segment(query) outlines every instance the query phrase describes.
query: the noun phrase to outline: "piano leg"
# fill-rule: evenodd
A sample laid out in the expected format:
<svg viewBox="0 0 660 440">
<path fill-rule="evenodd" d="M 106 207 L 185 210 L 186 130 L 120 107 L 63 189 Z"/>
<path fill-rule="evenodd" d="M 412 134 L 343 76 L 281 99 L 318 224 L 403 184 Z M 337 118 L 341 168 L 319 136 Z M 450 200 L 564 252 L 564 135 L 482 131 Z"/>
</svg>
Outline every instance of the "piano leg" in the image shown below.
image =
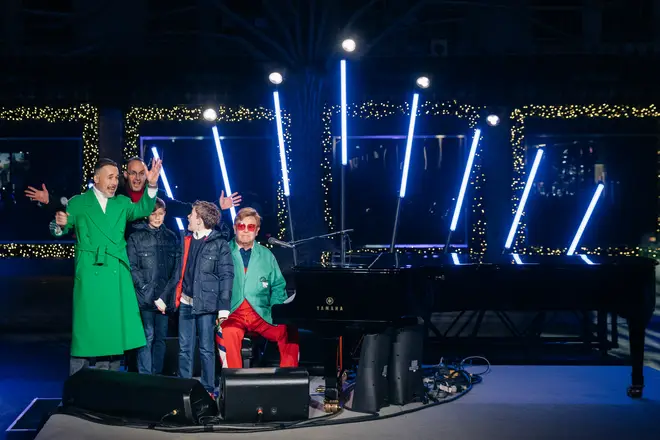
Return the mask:
<svg viewBox="0 0 660 440">
<path fill-rule="evenodd" d="M 632 398 L 641 398 L 644 385 L 643 369 L 645 341 L 645 327 L 643 319 L 636 318 L 630 319 L 629 317 L 628 321 L 630 352 L 632 367 L 632 383 L 627 391 L 627 395 Z"/>
<path fill-rule="evenodd" d="M 324 398 L 324 408 L 326 412 L 331 413 L 337 412 L 340 409 L 339 406 L 341 387 L 337 365 L 337 352 L 339 345 L 337 337 L 323 338 L 324 374 L 325 385 Z"/>
</svg>

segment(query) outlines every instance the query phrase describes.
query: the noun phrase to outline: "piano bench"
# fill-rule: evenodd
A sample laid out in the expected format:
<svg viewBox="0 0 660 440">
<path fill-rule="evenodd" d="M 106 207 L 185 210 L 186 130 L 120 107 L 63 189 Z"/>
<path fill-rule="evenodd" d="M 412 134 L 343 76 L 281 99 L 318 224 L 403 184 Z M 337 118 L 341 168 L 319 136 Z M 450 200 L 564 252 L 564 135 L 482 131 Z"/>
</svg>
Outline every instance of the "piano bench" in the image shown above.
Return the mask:
<svg viewBox="0 0 660 440">
<path fill-rule="evenodd" d="M 250 368 L 258 364 L 261 358 L 262 347 L 264 341 L 262 337 L 256 336 L 247 336 L 243 338 L 242 345 L 241 353 L 243 364 L 243 368 Z"/>
</svg>

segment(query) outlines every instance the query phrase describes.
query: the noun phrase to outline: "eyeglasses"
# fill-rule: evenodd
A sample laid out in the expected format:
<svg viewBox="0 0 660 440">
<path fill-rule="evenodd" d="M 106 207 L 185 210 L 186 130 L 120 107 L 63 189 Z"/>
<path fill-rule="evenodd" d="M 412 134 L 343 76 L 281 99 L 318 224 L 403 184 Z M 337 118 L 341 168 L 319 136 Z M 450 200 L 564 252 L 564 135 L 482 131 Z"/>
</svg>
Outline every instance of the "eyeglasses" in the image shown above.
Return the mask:
<svg viewBox="0 0 660 440">
<path fill-rule="evenodd" d="M 238 223 L 236 226 L 237 231 L 245 231 L 247 228 L 247 231 L 251 232 L 255 232 L 256 230 L 256 224 L 250 224 Z"/>
</svg>

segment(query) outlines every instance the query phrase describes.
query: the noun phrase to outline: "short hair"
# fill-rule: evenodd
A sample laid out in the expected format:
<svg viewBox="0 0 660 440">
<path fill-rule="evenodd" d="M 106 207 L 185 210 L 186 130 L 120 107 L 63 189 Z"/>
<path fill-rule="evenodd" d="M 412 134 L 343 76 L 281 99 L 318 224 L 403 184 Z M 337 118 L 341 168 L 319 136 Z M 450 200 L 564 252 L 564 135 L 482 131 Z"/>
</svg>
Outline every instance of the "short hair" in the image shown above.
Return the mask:
<svg viewBox="0 0 660 440">
<path fill-rule="evenodd" d="M 206 201 L 198 201 L 193 204 L 193 208 L 197 214 L 202 220 L 206 229 L 212 229 L 219 224 L 220 220 L 220 211 L 218 207 L 214 204 Z"/>
<path fill-rule="evenodd" d="M 108 166 L 113 166 L 117 168 L 118 168 L 118 166 L 116 162 L 108 158 L 101 158 L 99 160 L 95 166 L 94 171 L 94 175 L 97 175 L 103 167 Z"/>
<path fill-rule="evenodd" d="M 134 156 L 130 158 L 125 162 L 127 168 L 131 162 L 138 161 L 145 165 L 147 165 L 146 164 L 143 159 L 137 156 Z"/>
<path fill-rule="evenodd" d="M 163 199 L 157 197 L 156 200 L 154 208 L 152 212 L 154 212 L 158 209 L 161 208 L 165 210 L 166 210 L 166 204 Z"/>
<path fill-rule="evenodd" d="M 254 217 L 256 220 L 257 227 L 260 227 L 262 219 L 257 210 L 251 207 L 244 207 L 238 211 L 237 215 L 236 215 L 234 223 L 235 225 L 242 221 L 248 217 Z"/>
</svg>

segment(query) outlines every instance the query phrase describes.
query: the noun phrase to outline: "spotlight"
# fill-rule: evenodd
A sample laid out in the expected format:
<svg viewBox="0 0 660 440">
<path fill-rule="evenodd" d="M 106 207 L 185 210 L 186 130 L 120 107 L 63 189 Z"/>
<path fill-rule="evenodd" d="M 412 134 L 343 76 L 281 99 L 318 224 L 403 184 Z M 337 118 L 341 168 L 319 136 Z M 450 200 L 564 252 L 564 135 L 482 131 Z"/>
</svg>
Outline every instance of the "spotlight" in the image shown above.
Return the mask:
<svg viewBox="0 0 660 440">
<path fill-rule="evenodd" d="M 417 78 L 416 82 L 417 86 L 423 89 L 427 89 L 430 85 L 430 79 L 427 77 L 426 76 L 422 76 L 422 77 Z"/>
<path fill-rule="evenodd" d="M 494 114 L 489 114 L 486 119 L 489 126 L 495 126 L 499 125 L 500 121 L 500 117 Z"/>
<path fill-rule="evenodd" d="M 351 52 L 355 51 L 356 47 L 356 42 L 352 39 L 345 39 L 342 43 L 342 48 L 347 52 Z"/>
<path fill-rule="evenodd" d="M 217 117 L 217 113 L 214 109 L 210 108 L 207 109 L 203 111 L 203 118 L 207 121 L 211 122 L 216 121 Z"/>
<path fill-rule="evenodd" d="M 268 76 L 269 80 L 272 84 L 277 85 L 281 84 L 283 81 L 283 75 L 278 72 L 273 72 Z"/>
</svg>

